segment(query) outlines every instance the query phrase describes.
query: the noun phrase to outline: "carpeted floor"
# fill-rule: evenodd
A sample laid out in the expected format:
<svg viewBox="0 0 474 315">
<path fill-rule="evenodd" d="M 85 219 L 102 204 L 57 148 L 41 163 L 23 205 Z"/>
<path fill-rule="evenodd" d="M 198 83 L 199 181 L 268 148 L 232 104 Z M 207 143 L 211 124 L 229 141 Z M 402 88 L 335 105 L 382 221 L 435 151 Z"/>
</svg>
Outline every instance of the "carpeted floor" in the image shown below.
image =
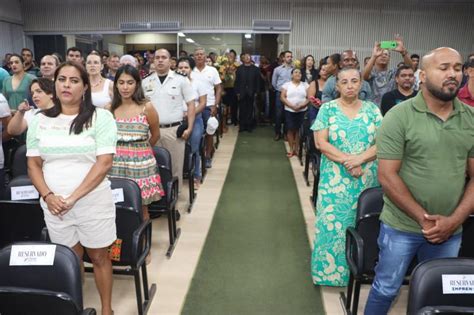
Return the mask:
<svg viewBox="0 0 474 315">
<path fill-rule="evenodd" d="M 204 248 L 188 293 L 182 314 L 324 314 L 320 290 L 313 286 L 310 275 L 310 249 L 295 183 L 282 141 L 276 142 L 272 139 L 273 133 L 271 127 L 260 127 L 252 133 L 241 133 L 238 138 L 232 161 Z"/>
</svg>

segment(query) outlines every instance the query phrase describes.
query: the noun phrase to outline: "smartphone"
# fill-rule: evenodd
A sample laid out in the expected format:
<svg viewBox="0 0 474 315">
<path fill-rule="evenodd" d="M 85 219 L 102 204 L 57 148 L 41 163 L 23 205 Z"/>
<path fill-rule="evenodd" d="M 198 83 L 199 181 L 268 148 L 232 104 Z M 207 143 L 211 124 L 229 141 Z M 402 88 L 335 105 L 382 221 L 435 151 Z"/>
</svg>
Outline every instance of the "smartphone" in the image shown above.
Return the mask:
<svg viewBox="0 0 474 315">
<path fill-rule="evenodd" d="M 385 49 L 395 49 L 397 46 L 397 42 L 395 41 L 381 41 L 380 44 L 380 48 Z"/>
</svg>

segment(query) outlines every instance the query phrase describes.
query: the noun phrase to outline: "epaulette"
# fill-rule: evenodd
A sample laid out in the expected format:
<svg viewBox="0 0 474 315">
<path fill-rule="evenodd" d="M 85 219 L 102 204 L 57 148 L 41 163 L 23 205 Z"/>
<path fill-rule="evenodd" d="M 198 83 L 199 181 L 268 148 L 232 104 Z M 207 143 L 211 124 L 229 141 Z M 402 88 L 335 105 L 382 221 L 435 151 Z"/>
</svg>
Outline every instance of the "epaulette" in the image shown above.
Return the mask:
<svg viewBox="0 0 474 315">
<path fill-rule="evenodd" d="M 143 77 L 142 79 L 144 79 L 150 76 L 154 73 L 156 72 L 154 71 L 152 71 L 150 72 Z"/>
<path fill-rule="evenodd" d="M 175 73 L 181 75 L 185 77 L 187 77 L 187 74 L 178 70 L 175 70 Z"/>
</svg>

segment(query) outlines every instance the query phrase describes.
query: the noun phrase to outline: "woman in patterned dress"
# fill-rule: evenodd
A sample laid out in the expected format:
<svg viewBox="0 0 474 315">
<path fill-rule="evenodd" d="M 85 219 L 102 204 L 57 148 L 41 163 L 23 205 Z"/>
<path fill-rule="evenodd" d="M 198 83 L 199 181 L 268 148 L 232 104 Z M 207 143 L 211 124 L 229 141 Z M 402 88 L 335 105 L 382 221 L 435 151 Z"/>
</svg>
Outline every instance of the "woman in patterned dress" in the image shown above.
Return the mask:
<svg viewBox="0 0 474 315">
<path fill-rule="evenodd" d="M 113 166 L 108 175 L 115 177 L 129 178 L 137 182 L 141 190 L 143 214 L 144 219 L 149 219 L 148 205 L 154 201 L 160 200 L 164 193 L 156 165 L 156 161 L 153 154 L 152 147 L 158 140 L 160 136 L 158 115 L 152 104 L 145 99 L 141 84 L 141 79 L 138 70 L 129 64 L 118 69 L 115 79 L 113 100 L 110 109 L 116 120 L 118 132 L 118 137 L 116 153 L 113 160 Z"/>
<path fill-rule="evenodd" d="M 342 69 L 337 75 L 337 88 L 340 94 L 339 98 L 322 105 L 312 129 L 315 133 L 315 139 L 316 145 L 322 153 L 320 172 L 321 172 L 316 207 L 316 231 L 312 256 L 312 276 L 314 284 L 333 286 L 347 286 L 349 272 L 345 256 L 345 232 L 347 227 L 355 225 L 356 205 L 360 193 L 367 188 L 378 186 L 375 140 L 376 129 L 380 126 L 382 118 L 381 114 L 377 106 L 371 102 L 358 100 L 358 94 L 362 84 L 360 72 L 355 69 Z"/>
</svg>

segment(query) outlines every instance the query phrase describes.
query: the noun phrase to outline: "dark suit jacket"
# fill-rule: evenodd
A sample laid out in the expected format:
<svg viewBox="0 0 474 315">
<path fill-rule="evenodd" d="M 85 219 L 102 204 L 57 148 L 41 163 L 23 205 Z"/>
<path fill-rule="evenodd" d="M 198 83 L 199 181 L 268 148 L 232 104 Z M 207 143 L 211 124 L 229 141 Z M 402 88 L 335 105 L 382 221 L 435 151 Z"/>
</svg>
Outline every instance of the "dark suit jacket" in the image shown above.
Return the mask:
<svg viewBox="0 0 474 315">
<path fill-rule="evenodd" d="M 246 96 L 252 96 L 260 91 L 260 72 L 259 68 L 254 65 L 247 66 L 242 65 L 237 68 L 236 74 L 236 78 L 234 86 L 234 90 L 236 94 L 240 94 L 241 99 Z"/>
</svg>

